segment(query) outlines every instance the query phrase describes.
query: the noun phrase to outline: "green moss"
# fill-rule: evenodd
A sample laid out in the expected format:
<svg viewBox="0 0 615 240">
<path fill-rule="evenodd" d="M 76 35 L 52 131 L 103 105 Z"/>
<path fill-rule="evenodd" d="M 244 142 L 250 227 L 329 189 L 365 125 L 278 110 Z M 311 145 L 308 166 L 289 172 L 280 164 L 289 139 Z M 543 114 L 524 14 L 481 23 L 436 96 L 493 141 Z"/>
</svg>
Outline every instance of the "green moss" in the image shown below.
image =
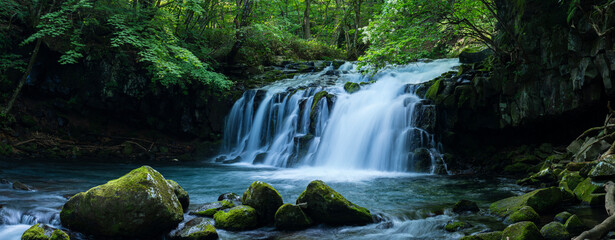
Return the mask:
<svg viewBox="0 0 615 240">
<path fill-rule="evenodd" d="M 13 153 L 13 149 L 12 146 L 3 142 L 0 142 L 0 156 L 7 155 L 11 155 Z"/>
<path fill-rule="evenodd" d="M 243 206 L 232 207 L 228 212 L 222 211 L 218 211 L 214 216 L 215 223 L 216 227 L 223 229 L 232 230 L 246 230 L 253 229 L 258 227 L 258 219 L 257 214 L 255 209 L 249 206 L 241 205 Z"/>
<path fill-rule="evenodd" d="M 172 229 L 183 220 L 183 213 L 181 205 L 172 188 L 160 173 L 148 166 L 144 166 L 133 170 L 120 178 L 110 181 L 103 185 L 97 186 L 74 196 L 63 206 L 60 216 L 63 224 L 73 230 L 95 235 L 117 237 L 152 236 Z"/>
<path fill-rule="evenodd" d="M 529 193 L 519 196 L 511 197 L 497 201 L 490 205 L 490 211 L 495 214 L 501 216 L 507 216 L 525 206 L 529 206 L 539 213 L 547 212 L 557 205 L 562 202 L 563 198 L 561 190 L 557 187 L 552 187 L 548 188 L 538 189 Z"/>
<path fill-rule="evenodd" d="M 455 232 L 460 230 L 463 229 L 470 227 L 471 225 L 465 222 L 458 221 L 456 222 L 450 223 L 446 225 L 444 229 L 449 232 Z"/>
<path fill-rule="evenodd" d="M 586 179 L 577 185 L 573 192 L 576 197 L 581 201 L 586 204 L 593 205 L 600 205 L 604 204 L 604 189 L 598 185 L 593 183 L 590 178 L 586 178 Z"/>
<path fill-rule="evenodd" d="M 587 228 L 577 215 L 573 215 L 567 219 L 564 225 L 564 226 L 567 231 L 571 234 L 576 236 L 583 232 Z"/>
<path fill-rule="evenodd" d="M 558 214 L 554 217 L 554 220 L 563 224 L 572 216 L 572 214 L 566 211 L 565 211 Z"/>
<path fill-rule="evenodd" d="M 284 204 L 276 211 L 275 216 L 274 225 L 275 223 L 276 228 L 284 230 L 294 230 L 306 228 L 312 225 L 312 220 L 302 211 L 300 207 L 292 204 Z"/>
<path fill-rule="evenodd" d="M 531 222 L 527 221 L 525 222 L 521 222 L 513 224 L 504 229 L 502 233 L 502 239 L 513 240 L 543 240 L 542 236 L 536 225 Z"/>
<path fill-rule="evenodd" d="M 435 101 L 440 90 L 441 79 L 437 79 L 428 89 L 425 95 L 425 98 L 428 99 Z"/>
<path fill-rule="evenodd" d="M 532 165 L 520 162 L 517 162 L 510 165 L 508 165 L 504 168 L 504 172 L 510 174 L 516 174 L 527 173 L 530 168 L 531 170 Z"/>
<path fill-rule="evenodd" d="M 571 238 L 570 234 L 561 223 L 557 222 L 551 222 L 542 227 L 540 231 L 544 238 L 549 239 L 569 239 Z"/>
<path fill-rule="evenodd" d="M 184 212 L 186 212 L 189 206 L 190 201 L 189 198 L 189 194 L 176 182 L 172 180 L 167 180 L 167 181 L 173 190 L 179 201 L 181 205 Z"/>
<path fill-rule="evenodd" d="M 61 230 L 57 229 L 56 230 L 55 229 L 51 235 L 50 240 L 70 240 L 70 238 L 68 234 Z"/>
<path fill-rule="evenodd" d="M 23 240 L 49 240 L 49 236 L 48 238 L 45 234 L 45 230 L 39 225 L 41 224 L 35 224 L 24 232 L 21 238 Z"/>
<path fill-rule="evenodd" d="M 345 91 L 351 94 L 356 92 L 360 90 L 360 85 L 358 83 L 350 82 L 346 82 L 344 86 Z"/>
<path fill-rule="evenodd" d="M 261 224 L 273 222 L 275 214 L 279 207 L 283 204 L 283 200 L 281 196 L 277 190 L 270 185 L 266 183 L 259 181 L 254 181 L 243 194 L 241 200 L 243 204 L 253 207 L 257 212 Z"/>
<path fill-rule="evenodd" d="M 317 223 L 325 223 L 333 225 L 364 225 L 372 222 L 372 217 L 370 211 L 351 202 L 346 199 L 323 182 L 319 180 L 310 182 L 305 191 L 301 193 L 296 202 L 298 204 L 304 203 L 307 204 L 305 211 L 307 215 Z"/>
<path fill-rule="evenodd" d="M 462 85 L 464 86 L 459 86 L 455 88 L 455 95 L 458 96 L 457 103 L 457 107 L 460 108 L 466 107 L 471 109 L 475 109 L 477 100 L 477 95 L 475 90 L 473 86 L 469 85 Z"/>
<path fill-rule="evenodd" d="M 211 217 L 218 211 L 230 208 L 235 207 L 235 205 L 231 200 L 225 199 L 224 200 L 204 205 L 204 206 L 194 212 L 193 212 L 189 214 L 200 216 Z"/>
<path fill-rule="evenodd" d="M 540 224 L 540 217 L 536 211 L 532 208 L 528 206 L 525 206 L 520 209 L 516 211 L 511 214 L 506 218 L 506 222 L 510 223 L 514 223 L 526 221 L 530 221 L 536 224 Z"/>
</svg>

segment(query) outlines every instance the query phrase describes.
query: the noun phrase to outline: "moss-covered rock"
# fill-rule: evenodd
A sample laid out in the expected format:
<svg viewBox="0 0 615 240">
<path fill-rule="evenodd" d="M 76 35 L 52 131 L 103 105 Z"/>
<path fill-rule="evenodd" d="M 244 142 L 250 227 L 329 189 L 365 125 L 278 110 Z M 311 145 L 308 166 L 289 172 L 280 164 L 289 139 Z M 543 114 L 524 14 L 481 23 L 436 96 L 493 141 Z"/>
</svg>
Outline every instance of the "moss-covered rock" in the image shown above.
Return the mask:
<svg viewBox="0 0 615 240">
<path fill-rule="evenodd" d="M 427 99 L 429 99 L 435 101 L 437 100 L 437 96 L 441 89 L 440 88 L 441 83 L 442 81 L 441 79 L 437 79 L 428 89 L 426 92 L 425 97 Z"/>
<path fill-rule="evenodd" d="M 260 181 L 254 181 L 249 187 L 242 195 L 242 203 L 249 206 L 253 207 L 257 212 L 260 224 L 267 224 L 273 222 L 275 213 L 278 209 L 283 203 L 282 198 L 278 191 L 268 184 Z"/>
<path fill-rule="evenodd" d="M 144 166 L 133 170 L 124 176 L 78 194 L 69 199 L 62 209 L 60 215 L 63 225 L 73 230 L 89 234 L 121 238 L 140 237 L 159 235 L 172 229 L 183 220 L 183 211 L 180 203 L 173 189 L 159 172 L 148 166 Z"/>
<path fill-rule="evenodd" d="M 460 221 L 456 221 L 445 225 L 444 229 L 449 232 L 454 232 L 467 228 L 472 226 L 469 223 Z"/>
<path fill-rule="evenodd" d="M 193 215 L 205 217 L 211 217 L 218 211 L 230 208 L 235 207 L 235 205 L 233 201 L 227 199 L 223 199 L 225 200 L 205 204 L 197 209 L 188 214 Z"/>
<path fill-rule="evenodd" d="M 527 221 L 525 222 L 521 222 L 510 225 L 503 230 L 502 234 L 501 239 L 506 240 L 543 240 L 542 236 L 539 230 L 536 225 L 532 222 Z"/>
<path fill-rule="evenodd" d="M 241 201 L 241 196 L 237 195 L 239 194 L 231 193 L 225 193 L 223 194 L 222 194 L 218 197 L 218 201 L 221 201 L 227 199 L 233 201 Z"/>
<path fill-rule="evenodd" d="M 554 217 L 554 220 L 560 223 L 565 224 L 568 219 L 572 216 L 572 214 L 566 211 L 565 211 L 558 214 Z"/>
<path fill-rule="evenodd" d="M 242 205 L 223 211 L 219 211 L 214 215 L 215 225 L 218 228 L 230 230 L 245 230 L 254 229 L 258 227 L 258 216 L 256 210 L 250 206 Z"/>
<path fill-rule="evenodd" d="M 603 188 L 596 184 L 592 182 L 590 178 L 588 178 L 583 181 L 577 185 L 573 192 L 577 199 L 581 201 L 586 204 L 592 205 L 600 205 L 604 204 L 605 194 Z"/>
<path fill-rule="evenodd" d="M 24 232 L 22 235 L 21 239 L 24 240 L 49 240 L 49 237 L 45 235 L 45 229 L 42 228 L 40 224 L 35 224 Z"/>
<path fill-rule="evenodd" d="M 459 201 L 453 206 L 452 211 L 456 213 L 469 212 L 477 212 L 479 211 L 479 207 L 478 206 L 475 202 L 467 200 L 464 199 Z"/>
<path fill-rule="evenodd" d="M 571 172 L 566 170 L 559 174 L 560 179 L 559 186 L 562 187 L 566 187 L 572 191 L 573 190 L 577 187 L 579 183 L 581 183 L 584 179 L 580 175 L 578 172 Z"/>
<path fill-rule="evenodd" d="M 531 206 L 536 212 L 541 213 L 548 212 L 563 201 L 563 195 L 561 191 L 558 187 L 551 187 L 549 188 L 538 189 L 524 195 L 511 197 L 497 201 L 490 205 L 490 211 L 495 214 L 501 216 L 506 216 L 520 209 L 524 206 Z"/>
<path fill-rule="evenodd" d="M 202 218 L 196 218 L 187 222 L 182 228 L 177 230 L 173 232 L 170 236 L 172 240 L 213 240 L 218 239 L 218 234 L 215 228 L 210 221 Z"/>
<path fill-rule="evenodd" d="M 615 176 L 615 165 L 612 164 L 604 161 L 599 163 L 595 166 L 592 169 L 589 173 L 588 176 L 594 179 L 606 179 L 611 178 Z"/>
<path fill-rule="evenodd" d="M 346 82 L 344 86 L 344 90 L 347 92 L 351 94 L 356 92 L 360 90 L 360 85 L 358 83 L 350 82 Z"/>
<path fill-rule="evenodd" d="M 176 182 L 172 180 L 167 180 L 167 181 L 171 186 L 181 205 L 184 212 L 186 212 L 189 206 L 190 201 L 189 198 L 189 194 Z"/>
<path fill-rule="evenodd" d="M 578 216 L 574 215 L 570 216 L 564 225 L 565 229 L 571 234 L 576 236 L 577 235 L 578 235 L 587 229 L 587 228 Z"/>
<path fill-rule="evenodd" d="M 57 229 L 55 229 L 52 233 L 49 239 L 52 240 L 70 240 L 70 239 L 69 235 L 65 232 L 61 230 Z"/>
<path fill-rule="evenodd" d="M 504 167 L 504 172 L 508 174 L 520 174 L 527 173 L 532 167 L 532 165 L 520 162 L 516 162 L 516 163 L 511 164 Z"/>
<path fill-rule="evenodd" d="M 308 227 L 312 225 L 312 221 L 302 210 L 299 206 L 291 204 L 284 204 L 276 211 L 275 215 L 275 219 L 274 221 L 276 228 L 284 230 L 290 230 L 303 229 Z"/>
<path fill-rule="evenodd" d="M 546 240 L 569 240 L 571 237 L 570 233 L 567 231 L 563 224 L 562 224 L 558 222 L 552 222 L 547 224 L 541 228 L 540 232 Z"/>
<path fill-rule="evenodd" d="M 365 225 L 373 222 L 371 213 L 368 209 L 358 206 L 344 198 L 343 196 L 331 188 L 322 181 L 318 180 L 310 182 L 303 194 L 302 192 L 295 203 L 299 204 L 304 203 L 308 205 L 305 209 L 305 213 L 313 220 L 317 223 L 324 223 L 332 225 Z"/>
<path fill-rule="evenodd" d="M 540 217 L 538 213 L 531 207 L 527 206 L 525 206 L 520 209 L 512 213 L 506 218 L 505 222 L 510 223 L 514 223 L 526 221 L 530 221 L 536 224 L 536 225 L 540 224 Z"/>
</svg>

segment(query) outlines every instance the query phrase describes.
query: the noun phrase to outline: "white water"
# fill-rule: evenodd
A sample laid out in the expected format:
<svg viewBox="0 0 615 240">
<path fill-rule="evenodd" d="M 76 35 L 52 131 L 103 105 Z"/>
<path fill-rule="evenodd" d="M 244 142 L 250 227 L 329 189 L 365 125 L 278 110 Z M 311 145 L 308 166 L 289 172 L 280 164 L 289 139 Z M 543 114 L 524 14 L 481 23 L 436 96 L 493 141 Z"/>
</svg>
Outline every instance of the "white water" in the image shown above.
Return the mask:
<svg viewBox="0 0 615 240">
<path fill-rule="evenodd" d="M 278 167 L 314 166 L 326 169 L 391 171 L 398 172 L 418 171 L 425 172 L 425 169 L 416 169 L 417 164 L 414 151 L 418 149 L 427 150 L 431 168 L 426 172 L 433 172 L 437 161 L 441 159 L 439 148 L 432 134 L 417 125 L 417 120 L 420 116 L 425 103 L 415 94 L 412 85 L 431 80 L 459 65 L 457 60 L 440 60 L 427 63 L 421 62 L 399 67 L 390 67 L 379 72 L 372 77 L 360 74 L 355 65 L 347 63 L 338 68 L 339 76 L 325 75 L 333 68 L 330 67 L 319 73 L 302 75 L 289 80 L 278 82 L 259 90 L 249 90 L 235 104 L 226 122 L 223 152 L 219 160 L 226 159 L 230 163 L 237 162 L 268 165 Z M 375 83 L 362 85 L 361 90 L 353 94 L 347 94 L 342 87 L 347 82 L 365 82 L 376 79 Z M 315 104 L 314 120 L 309 119 L 315 94 L 323 90 L 335 95 L 335 99 L 323 98 Z"/>
</svg>

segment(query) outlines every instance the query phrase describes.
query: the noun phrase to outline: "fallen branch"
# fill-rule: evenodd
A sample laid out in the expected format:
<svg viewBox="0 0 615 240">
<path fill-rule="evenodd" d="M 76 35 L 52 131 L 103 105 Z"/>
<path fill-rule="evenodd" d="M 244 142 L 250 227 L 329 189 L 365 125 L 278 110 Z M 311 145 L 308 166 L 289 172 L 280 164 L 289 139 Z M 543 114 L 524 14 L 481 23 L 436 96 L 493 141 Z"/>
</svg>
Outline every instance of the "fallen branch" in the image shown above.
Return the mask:
<svg viewBox="0 0 615 240">
<path fill-rule="evenodd" d="M 35 141 L 37 140 L 35 139 L 32 139 L 24 141 L 14 144 L 13 147 L 15 147 L 25 144 Z"/>
<path fill-rule="evenodd" d="M 606 195 L 605 198 L 605 207 L 606 211 L 609 216 L 601 223 L 595 226 L 591 229 L 582 233 L 572 240 L 598 240 L 607 235 L 609 231 L 615 228 L 615 183 L 610 181 L 605 184 Z"/>
</svg>

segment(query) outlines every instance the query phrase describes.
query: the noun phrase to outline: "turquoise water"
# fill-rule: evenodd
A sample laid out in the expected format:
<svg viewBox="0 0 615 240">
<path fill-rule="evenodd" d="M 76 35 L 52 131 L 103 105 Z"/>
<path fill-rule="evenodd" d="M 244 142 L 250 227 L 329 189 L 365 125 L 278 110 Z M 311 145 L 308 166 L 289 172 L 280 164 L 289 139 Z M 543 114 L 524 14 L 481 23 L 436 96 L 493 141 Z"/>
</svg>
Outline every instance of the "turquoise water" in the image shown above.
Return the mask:
<svg viewBox="0 0 615 240">
<path fill-rule="evenodd" d="M 190 193 L 191 210 L 200 204 L 216 201 L 219 195 L 226 192 L 242 193 L 255 180 L 265 181 L 275 187 L 283 197 L 285 203 L 293 203 L 311 180 L 321 179 L 352 202 L 370 209 L 372 213 L 382 215 L 386 221 L 365 226 L 351 227 L 337 227 L 317 226 L 307 230 L 295 232 L 280 232 L 269 226 L 252 231 L 236 232 L 218 230 L 222 239 L 343 239 L 459 239 L 464 233 L 448 233 L 442 229 L 446 223 L 459 218 L 474 225 L 468 232 L 490 229 L 500 229 L 504 227 L 497 218 L 484 214 L 473 216 L 464 216 L 451 213 L 450 208 L 457 200 L 464 199 L 475 200 L 484 211 L 493 200 L 521 193 L 521 189 L 511 180 L 500 178 L 488 178 L 441 176 L 421 174 L 371 171 L 335 171 L 319 168 L 309 168 L 287 169 L 241 165 L 219 165 L 207 163 L 158 163 L 150 164 L 168 179 L 175 180 Z M 39 222 L 61 227 L 58 212 L 69 196 L 123 175 L 142 164 L 96 163 L 73 163 L 0 161 L 0 178 L 20 181 L 34 187 L 36 191 L 20 191 L 11 189 L 10 184 L 0 184 L 0 212 L 2 219 L 0 223 L 0 240 L 18 239 L 28 227 Z M 440 210 L 444 210 L 442 215 L 433 214 Z"/>
</svg>

